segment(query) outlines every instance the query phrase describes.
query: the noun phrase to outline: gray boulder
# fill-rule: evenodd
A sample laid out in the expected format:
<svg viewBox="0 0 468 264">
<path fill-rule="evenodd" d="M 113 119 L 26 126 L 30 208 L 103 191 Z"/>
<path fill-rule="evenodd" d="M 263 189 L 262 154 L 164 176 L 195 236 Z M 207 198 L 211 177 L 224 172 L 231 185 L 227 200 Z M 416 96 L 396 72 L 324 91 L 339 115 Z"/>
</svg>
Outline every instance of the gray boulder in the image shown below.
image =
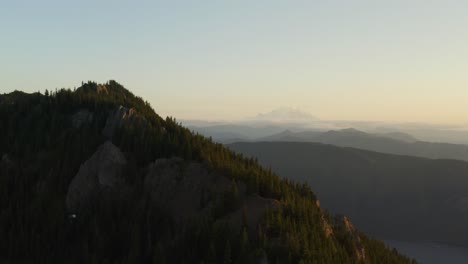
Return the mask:
<svg viewBox="0 0 468 264">
<path fill-rule="evenodd" d="M 94 117 L 93 113 L 86 109 L 82 110 L 81 110 L 73 115 L 72 118 L 72 124 L 74 128 L 80 128 L 85 124 L 90 123 L 92 122 Z"/>
<path fill-rule="evenodd" d="M 119 149 L 109 141 L 101 145 L 95 153 L 83 164 L 81 166 L 77 174 L 70 184 L 66 198 L 67 210 L 74 211 L 78 210 L 89 202 L 90 198 L 106 190 L 115 190 L 124 184 L 123 174 L 123 169 L 127 162 L 125 157 Z"/>
</svg>

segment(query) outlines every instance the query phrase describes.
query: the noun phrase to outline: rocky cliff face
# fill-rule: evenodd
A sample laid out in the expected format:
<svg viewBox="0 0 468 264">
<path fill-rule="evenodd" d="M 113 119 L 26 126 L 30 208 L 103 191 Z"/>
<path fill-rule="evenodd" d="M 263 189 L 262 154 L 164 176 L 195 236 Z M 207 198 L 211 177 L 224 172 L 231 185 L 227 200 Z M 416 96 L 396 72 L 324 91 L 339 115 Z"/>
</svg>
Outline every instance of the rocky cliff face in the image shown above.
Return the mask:
<svg viewBox="0 0 468 264">
<path fill-rule="evenodd" d="M 253 196 L 246 197 L 243 204 L 241 208 L 221 219 L 221 221 L 226 221 L 231 226 L 238 230 L 242 227 L 243 222 L 245 219 L 248 230 L 251 235 L 256 235 L 257 229 L 263 215 L 269 210 L 277 210 L 280 206 L 279 201 L 272 199 L 267 199 L 262 197 L 258 195 L 251 195 Z"/>
<path fill-rule="evenodd" d="M 327 238 L 331 237 L 333 234 L 333 229 L 332 227 L 325 217 L 324 213 L 320 205 L 320 201 L 318 200 L 316 200 L 316 205 L 319 209 L 321 213 L 321 220 L 323 225 L 323 229 Z"/>
<path fill-rule="evenodd" d="M 145 190 L 149 195 L 154 203 L 170 211 L 175 218 L 181 221 L 187 218 L 194 217 L 206 208 L 201 201 L 203 194 L 211 191 L 212 183 L 216 181 L 218 177 L 207 172 L 201 164 L 193 162 L 186 162 L 178 158 L 170 159 L 159 159 L 148 166 L 147 172 L 145 178 Z"/>
<path fill-rule="evenodd" d="M 104 93 L 109 94 L 109 92 L 107 86 L 107 85 L 98 84 L 96 90 L 99 93 Z"/>
<path fill-rule="evenodd" d="M 103 129 L 102 134 L 108 138 L 112 138 L 114 132 L 116 128 L 120 128 L 125 124 L 133 124 L 140 121 L 144 124 L 146 123 L 146 119 L 143 117 L 137 114 L 136 110 L 132 108 L 128 108 L 122 106 L 110 113 L 106 121 L 105 127 Z"/>
<path fill-rule="evenodd" d="M 75 211 L 86 205 L 92 197 L 106 190 L 112 190 L 117 188 L 123 184 L 122 171 L 127 162 L 125 157 L 121 151 L 109 141 L 101 145 L 98 149 L 81 167 L 69 186 L 68 192 L 66 198 L 66 203 L 68 210 Z"/>
<path fill-rule="evenodd" d="M 120 128 L 125 125 L 136 125 L 138 121 L 144 126 L 147 122 L 145 118 L 138 114 L 136 110 L 132 108 L 128 108 L 121 106 L 112 111 L 111 110 L 107 116 L 105 125 L 102 131 L 102 134 L 109 139 L 112 139 L 115 129 Z M 93 122 L 95 118 L 95 113 L 91 112 L 87 109 L 83 109 L 71 115 L 70 119 L 73 127 L 78 129 L 85 125 Z"/>
<path fill-rule="evenodd" d="M 86 109 L 83 109 L 76 113 L 72 116 L 72 124 L 74 128 L 81 128 L 84 124 L 92 122 L 94 117 L 93 113 Z"/>
<path fill-rule="evenodd" d="M 4 165 L 5 166 L 9 166 L 13 163 L 12 162 L 7 154 L 3 154 L 1 159 L 0 164 Z"/>
<path fill-rule="evenodd" d="M 209 172 L 202 164 L 194 162 L 186 162 L 179 158 L 159 159 L 149 165 L 145 179 L 145 191 L 151 195 L 152 201 L 170 211 L 176 220 L 181 221 L 211 213 L 216 202 L 216 197 L 220 197 L 232 187 L 233 182 L 226 177 L 217 173 Z M 246 196 L 246 188 L 244 184 L 240 183 L 236 183 L 239 193 L 239 198 L 241 201 L 241 205 L 239 209 L 224 217 L 219 221 L 225 221 L 235 228 L 239 228 L 242 221 L 243 214 L 246 213 L 248 226 L 255 230 L 265 210 L 278 208 L 279 204 L 276 200 L 268 199 L 263 198 L 257 195 L 251 196 Z"/>
<path fill-rule="evenodd" d="M 350 245 L 352 248 L 353 253 L 354 253 L 358 260 L 359 260 L 365 263 L 368 263 L 366 256 L 366 252 L 363 244 L 359 235 L 359 233 L 348 218 L 345 216 L 337 216 L 335 219 L 335 227 L 338 228 L 344 228 L 346 234 L 350 241 Z"/>
<path fill-rule="evenodd" d="M 225 176 L 217 173 L 211 172 L 201 163 L 185 161 L 179 158 L 171 158 L 169 159 L 159 159 L 148 165 L 143 181 L 143 190 L 150 199 L 154 205 L 170 213 L 171 217 L 178 223 L 182 224 L 193 219 L 212 213 L 214 208 L 221 197 L 232 188 L 234 183 L 238 189 L 240 205 L 238 209 L 219 220 L 227 223 L 235 228 L 239 228 L 243 220 L 243 214 L 247 215 L 247 223 L 251 232 L 255 232 L 263 214 L 268 210 L 273 210 L 279 207 L 279 202 L 272 199 L 266 199 L 257 195 L 247 196 L 245 184 L 235 183 Z M 95 199 L 102 199 L 112 195 L 123 195 L 129 190 L 133 190 L 137 187 L 125 182 L 123 172 L 126 168 L 127 164 L 126 158 L 118 148 L 109 141 L 99 147 L 95 153 L 83 164 L 69 186 L 66 201 L 67 208 L 72 213 L 78 212 L 87 206 Z"/>
</svg>

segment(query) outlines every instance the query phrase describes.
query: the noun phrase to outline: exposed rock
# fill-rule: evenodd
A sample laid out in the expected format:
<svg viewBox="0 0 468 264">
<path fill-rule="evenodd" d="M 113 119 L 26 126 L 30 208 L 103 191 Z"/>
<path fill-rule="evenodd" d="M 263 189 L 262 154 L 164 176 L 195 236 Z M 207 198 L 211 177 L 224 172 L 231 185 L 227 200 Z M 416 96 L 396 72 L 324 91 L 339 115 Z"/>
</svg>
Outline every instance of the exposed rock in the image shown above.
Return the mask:
<svg viewBox="0 0 468 264">
<path fill-rule="evenodd" d="M 145 190 L 150 194 L 152 201 L 165 208 L 170 210 L 175 219 L 182 219 L 192 217 L 198 214 L 203 208 L 201 201 L 203 195 L 211 191 L 208 190 L 213 182 L 216 182 L 216 175 L 211 174 L 199 163 L 192 162 L 188 163 L 179 158 L 174 158 L 170 159 L 159 159 L 149 165 L 145 180 Z"/>
<path fill-rule="evenodd" d="M 76 113 L 72 116 L 72 123 L 73 127 L 77 128 L 81 128 L 84 124 L 92 122 L 94 117 L 93 113 L 89 111 L 88 112 L 87 108 Z"/>
<path fill-rule="evenodd" d="M 322 213 L 321 218 L 322 222 L 324 231 L 327 238 L 331 237 L 333 234 L 333 229 L 326 219 L 325 218 L 323 214 Z"/>
<path fill-rule="evenodd" d="M 231 189 L 234 181 L 225 176 L 208 170 L 202 163 L 188 162 L 178 158 L 158 159 L 147 167 L 143 186 L 143 190 L 151 200 L 153 204 L 168 212 L 176 224 L 185 224 L 200 217 L 210 214 L 218 201 L 216 197 Z M 93 198 L 98 197 L 102 199 L 116 194 L 122 196 L 123 190 L 130 190 L 137 186 L 132 186 L 125 182 L 123 172 L 127 162 L 122 152 L 110 142 L 106 142 L 81 166 L 79 171 L 70 184 L 66 199 L 67 208 L 72 213 L 78 212 L 81 208 L 86 207 Z M 237 183 L 240 198 L 243 205 L 238 210 L 227 215 L 220 221 L 225 221 L 234 227 L 242 225 L 244 210 L 249 231 L 255 231 L 264 213 L 270 209 L 275 209 L 279 207 L 279 202 L 272 199 L 266 199 L 257 195 L 251 196 L 246 195 L 246 186 L 242 183 Z"/>
<path fill-rule="evenodd" d="M 351 240 L 354 253 L 358 260 L 362 261 L 367 264 L 366 254 L 364 246 L 361 241 L 361 239 L 358 232 L 349 219 L 345 216 L 337 216 L 335 220 L 336 222 L 335 224 L 340 227 L 344 229 L 346 233 L 350 238 Z"/>
<path fill-rule="evenodd" d="M 81 166 L 79 171 L 70 184 L 69 187 L 66 199 L 66 205 L 69 210 L 77 210 L 84 206 L 92 196 L 106 189 L 115 189 L 123 184 L 122 171 L 127 162 L 122 152 L 110 142 L 106 142 L 98 148 L 98 150 L 83 164 Z"/>
<path fill-rule="evenodd" d="M 6 167 L 9 167 L 13 165 L 13 163 L 10 158 L 8 154 L 4 153 L 6 154 L 3 154 L 1 159 L 0 164 Z"/>
<path fill-rule="evenodd" d="M 247 227 L 249 228 L 249 232 L 253 233 L 256 231 L 262 217 L 267 210 L 274 210 L 279 208 L 280 205 L 278 200 L 264 198 L 258 195 L 254 195 L 246 198 L 244 202 L 244 206 L 229 215 L 224 219 L 228 221 L 230 225 L 240 229 L 243 220 L 242 219 L 245 211 L 247 223 Z"/>
<path fill-rule="evenodd" d="M 116 128 L 122 127 L 125 124 L 130 124 L 136 122 L 137 120 L 141 120 L 142 122 L 146 123 L 146 119 L 145 118 L 138 115 L 135 109 L 131 108 L 129 109 L 125 107 L 121 106 L 119 108 L 114 111 L 108 116 L 104 129 L 103 128 L 102 134 L 108 138 L 112 138 L 114 132 Z"/>
<path fill-rule="evenodd" d="M 327 238 L 331 237 L 333 234 L 333 229 L 330 224 L 325 217 L 323 211 L 320 206 L 320 201 L 317 199 L 315 202 L 317 206 L 321 213 L 321 220 L 323 225 L 323 229 Z"/>
<path fill-rule="evenodd" d="M 3 162 L 10 162 L 10 161 L 9 157 L 6 153 L 2 155 L 2 159 L 0 160 Z"/>
<path fill-rule="evenodd" d="M 96 89 L 98 93 L 104 93 L 109 94 L 109 93 L 108 89 L 106 85 L 98 84 L 97 87 L 97 89 Z"/>
<path fill-rule="evenodd" d="M 211 213 L 215 202 L 213 196 L 224 192 L 232 187 L 233 181 L 223 175 L 209 172 L 202 164 L 193 162 L 187 162 L 177 158 L 169 159 L 158 159 L 148 167 L 147 173 L 145 179 L 145 190 L 150 196 L 153 202 L 170 211 L 175 220 L 180 222 L 192 218 L 204 215 L 206 213 Z M 247 215 L 247 220 L 250 227 L 256 228 L 264 212 L 268 209 L 273 209 L 279 206 L 278 201 L 270 199 L 265 199 L 259 196 L 255 196 L 245 197 L 246 187 L 242 182 L 237 184 L 240 198 L 243 202 Z M 235 226 L 240 226 L 242 222 L 243 208 L 240 208 L 223 219 Z"/>
</svg>

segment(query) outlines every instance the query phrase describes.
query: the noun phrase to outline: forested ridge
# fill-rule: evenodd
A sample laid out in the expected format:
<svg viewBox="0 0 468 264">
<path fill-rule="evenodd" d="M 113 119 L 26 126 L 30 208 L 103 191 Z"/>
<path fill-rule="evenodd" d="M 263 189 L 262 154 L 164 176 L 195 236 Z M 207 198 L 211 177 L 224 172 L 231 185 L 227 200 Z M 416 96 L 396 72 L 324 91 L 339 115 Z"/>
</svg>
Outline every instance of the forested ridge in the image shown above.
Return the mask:
<svg viewBox="0 0 468 264">
<path fill-rule="evenodd" d="M 242 153 L 248 157 L 256 157 L 263 166 L 268 167 L 283 177 L 297 182 L 308 182 L 320 199 L 324 208 L 347 215 L 363 231 L 383 239 L 401 241 L 432 241 L 440 243 L 468 247 L 467 205 L 468 189 L 468 163 L 463 161 L 444 159 L 437 160 L 415 157 L 386 154 L 358 149 L 316 143 L 298 142 L 258 142 L 256 143 L 238 143 L 227 145 L 234 151 Z"/>
<path fill-rule="evenodd" d="M 346 218 L 331 216 L 319 207 L 317 199 L 308 186 L 283 179 L 260 166 L 256 160 L 237 154 L 218 144 L 181 126 L 172 118 L 163 119 L 155 113 L 149 103 L 131 93 L 114 80 L 105 84 L 85 83 L 76 90 L 62 89 L 52 92 L 28 94 L 17 91 L 0 96 L 0 262 L 9 263 L 331 263 L 412 263 L 412 261 L 352 228 Z M 202 190 L 196 218 L 183 222 L 177 222 L 172 214 L 151 199 L 151 195 L 145 191 L 149 167 L 155 160 L 183 158 L 175 164 L 199 164 L 212 175 L 222 175 L 230 180 L 228 186 L 218 192 Z M 91 203 L 76 211 L 69 210 L 66 203 L 69 187 L 74 178 L 97 149 L 109 140 L 123 153 L 127 162 L 122 171 L 126 190 L 124 196 L 94 196 Z M 276 208 L 266 210 L 252 227 L 250 211 L 246 209 L 254 196 L 257 201 L 269 200 Z M 124 107 L 130 122 L 121 122 L 116 126 L 109 126 L 109 116 L 120 108 Z M 232 224 L 235 212 L 243 212 L 238 224 Z"/>
</svg>

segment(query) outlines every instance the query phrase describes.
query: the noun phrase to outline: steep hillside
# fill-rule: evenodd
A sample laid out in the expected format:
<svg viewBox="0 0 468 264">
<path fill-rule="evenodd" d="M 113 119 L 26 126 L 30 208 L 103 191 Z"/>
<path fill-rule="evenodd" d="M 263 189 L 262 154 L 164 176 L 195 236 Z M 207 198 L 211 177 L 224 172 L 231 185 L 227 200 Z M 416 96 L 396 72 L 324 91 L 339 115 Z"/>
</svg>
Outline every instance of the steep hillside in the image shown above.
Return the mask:
<svg viewBox="0 0 468 264">
<path fill-rule="evenodd" d="M 410 263 L 410 260 L 356 230 L 347 217 L 332 217 L 321 209 L 315 196 L 307 186 L 280 179 L 276 174 L 262 168 L 254 159 L 245 158 L 199 135 L 195 135 L 169 118 L 164 120 L 156 114 L 148 103 L 137 97 L 114 81 L 102 85 L 91 82 L 84 84 L 75 91 L 61 90 L 43 95 L 17 92 L 0 96 L 0 235 L 0 262 L 7 263 Z"/>
<path fill-rule="evenodd" d="M 269 167 L 278 174 L 289 179 L 301 182 L 308 182 L 320 198 L 324 207 L 334 212 L 340 212 L 350 217 L 360 229 L 381 238 L 411 241 L 433 241 L 468 246 L 468 179 L 468 162 L 452 160 L 435 160 L 405 156 L 392 155 L 350 148 L 345 148 L 315 143 L 281 142 L 262 142 L 258 143 L 237 143 L 229 145 L 229 148 L 249 156 L 256 157 L 263 166 Z"/>
</svg>

